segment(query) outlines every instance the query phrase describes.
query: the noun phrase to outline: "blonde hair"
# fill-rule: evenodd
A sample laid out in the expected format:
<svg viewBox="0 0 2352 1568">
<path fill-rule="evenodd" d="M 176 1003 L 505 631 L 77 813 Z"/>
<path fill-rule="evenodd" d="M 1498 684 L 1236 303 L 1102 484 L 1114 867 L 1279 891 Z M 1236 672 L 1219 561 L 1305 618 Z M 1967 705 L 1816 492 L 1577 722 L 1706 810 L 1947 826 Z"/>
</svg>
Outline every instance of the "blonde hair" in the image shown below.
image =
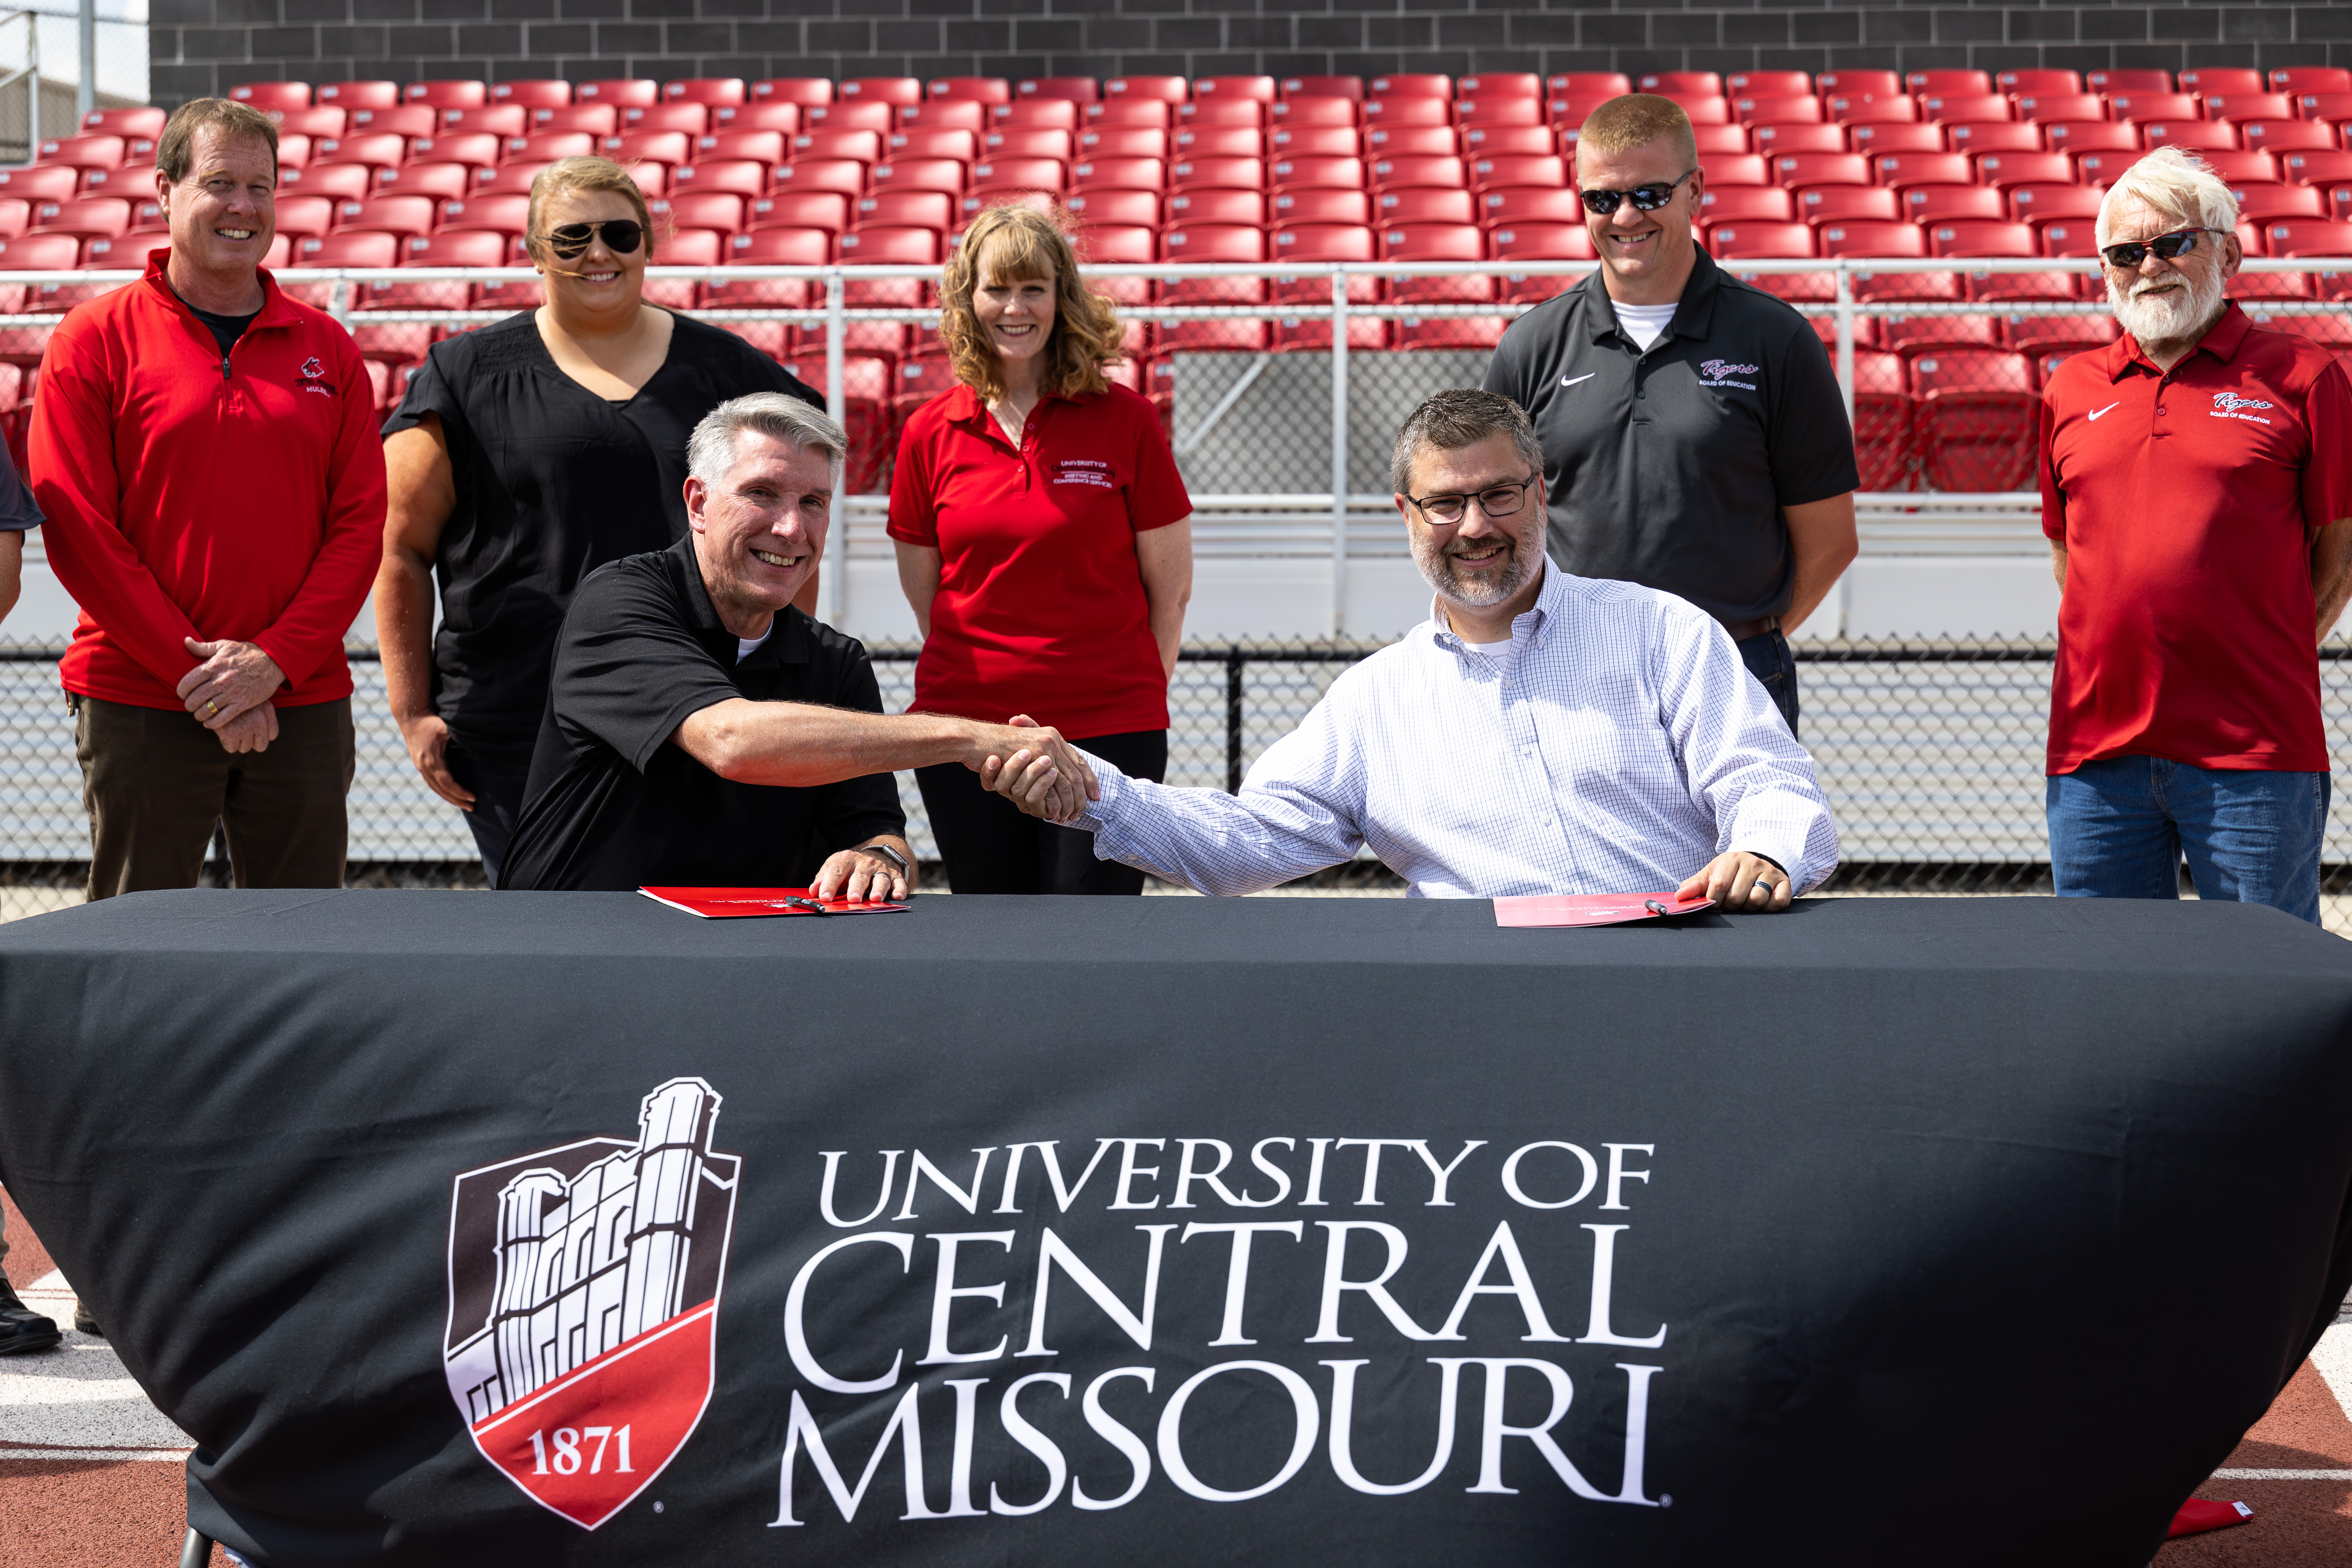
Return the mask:
<svg viewBox="0 0 2352 1568">
<path fill-rule="evenodd" d="M 2171 222 L 2234 234 L 2240 205 L 2227 185 L 2206 163 L 2177 147 L 2165 146 L 2149 153 L 2126 169 L 2104 195 L 2095 226 L 2095 243 L 2104 247 L 2112 234 L 2112 218 L 2124 200 L 2137 199 Z"/>
<path fill-rule="evenodd" d="M 559 192 L 604 192 L 621 195 L 630 202 L 645 232 L 643 259 L 652 262 L 656 237 L 645 195 L 631 174 L 618 164 L 598 156 L 577 155 L 556 160 L 533 179 L 527 205 L 525 246 L 533 261 L 548 266 L 552 260 L 542 223 L 547 200 Z"/>
<path fill-rule="evenodd" d="M 982 280 L 983 260 L 994 280 L 1006 282 L 1051 278 L 1055 285 L 1056 319 L 1042 355 L 1041 393 L 1068 396 L 1106 392 L 1108 384 L 1102 367 L 1123 358 L 1123 332 L 1110 301 L 1084 289 L 1075 251 L 1058 217 L 1008 202 L 987 208 L 965 232 L 960 248 L 950 256 L 943 274 L 940 336 L 947 347 L 957 379 L 990 402 L 1004 395 L 1002 365 L 973 309 L 972 295 Z"/>
<path fill-rule="evenodd" d="M 1577 146 L 1604 155 L 1621 153 L 1661 141 L 1670 141 L 1685 166 L 1696 166 L 1697 160 L 1696 139 L 1688 115 L 1682 107 L 1670 100 L 1657 95 L 1633 93 L 1610 99 L 1592 110 L 1581 125 Z"/>
</svg>

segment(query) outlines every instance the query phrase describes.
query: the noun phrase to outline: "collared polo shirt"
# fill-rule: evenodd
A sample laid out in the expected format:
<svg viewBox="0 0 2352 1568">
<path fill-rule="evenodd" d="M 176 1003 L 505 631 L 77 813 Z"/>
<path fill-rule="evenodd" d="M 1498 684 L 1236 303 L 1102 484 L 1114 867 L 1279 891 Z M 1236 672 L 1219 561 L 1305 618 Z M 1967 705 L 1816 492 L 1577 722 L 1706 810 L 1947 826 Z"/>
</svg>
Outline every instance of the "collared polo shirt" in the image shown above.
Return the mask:
<svg viewBox="0 0 2352 1568">
<path fill-rule="evenodd" d="M 520 889 L 630 889 L 643 885 L 804 886 L 829 853 L 905 829 L 894 777 L 883 773 L 812 787 L 760 786 L 724 780 L 670 741 L 686 718 L 729 699 L 798 702 L 880 713 L 878 686 L 862 645 L 790 607 L 778 613 L 767 639 L 746 655 L 710 604 L 690 534 L 667 550 L 626 557 L 598 569 L 579 584 L 556 641 L 547 705 L 501 886 Z"/>
<path fill-rule="evenodd" d="M 939 550 L 942 564 L 909 710 L 1002 722 L 1021 712 L 1077 738 L 1166 729 L 1168 679 L 1152 631 L 1136 551 L 1137 534 L 1182 521 L 1192 508 L 1150 402 L 1117 384 L 1101 395 L 1044 397 L 1025 420 L 1019 447 L 1010 443 L 971 388 L 959 385 L 916 410 L 901 439 L 891 490 L 888 531 L 892 539 Z"/>
<path fill-rule="evenodd" d="M 2046 766 L 2053 775 L 2116 754 L 2150 755 L 2208 768 L 2324 772 L 2330 767 L 2321 716 L 2309 545 L 2319 528 L 2352 515 L 2352 385 L 2327 352 L 2296 333 L 2256 328 L 2233 301 L 2194 349 L 2168 372 L 2159 372 L 2128 334 L 2102 353 L 2074 355 L 2050 378 L 2039 418 L 2044 534 L 2067 547 Z"/>
<path fill-rule="evenodd" d="M 1576 575 L 1633 582 L 1678 595 L 1728 624 L 1782 612 L 1789 606 L 1795 566 L 1781 508 L 1830 499 L 1859 488 L 1851 427 L 1827 353 L 1808 322 L 1783 301 L 1725 274 L 1702 249 L 1668 328 L 1645 353 L 1622 331 L 1599 271 L 1522 317 L 1505 333 L 1483 385 L 1517 401 L 1533 419 L 1544 455 L 1550 557 Z"/>
</svg>

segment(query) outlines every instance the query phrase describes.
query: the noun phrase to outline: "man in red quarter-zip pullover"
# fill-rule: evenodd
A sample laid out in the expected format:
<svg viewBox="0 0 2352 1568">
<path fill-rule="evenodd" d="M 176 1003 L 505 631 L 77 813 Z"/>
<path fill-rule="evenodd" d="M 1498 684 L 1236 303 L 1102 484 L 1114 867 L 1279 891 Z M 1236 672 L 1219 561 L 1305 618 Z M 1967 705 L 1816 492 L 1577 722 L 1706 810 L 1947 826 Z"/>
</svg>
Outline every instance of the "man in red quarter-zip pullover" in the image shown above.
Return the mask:
<svg viewBox="0 0 2352 1568">
<path fill-rule="evenodd" d="M 53 333 L 30 426 L 29 464 L 51 565 L 83 611 L 60 673 L 73 707 L 93 842 L 89 897 L 195 884 L 215 820 L 225 826 L 236 886 L 340 886 L 346 850 L 345 798 L 352 774 L 352 683 L 341 646 L 378 565 L 387 489 L 367 376 L 352 339 L 326 314 L 287 298 L 259 265 L 274 237 L 275 127 L 256 110 L 208 98 L 177 110 L 157 144 L 157 184 L 172 236 L 141 280 L 78 307 Z"/>
</svg>

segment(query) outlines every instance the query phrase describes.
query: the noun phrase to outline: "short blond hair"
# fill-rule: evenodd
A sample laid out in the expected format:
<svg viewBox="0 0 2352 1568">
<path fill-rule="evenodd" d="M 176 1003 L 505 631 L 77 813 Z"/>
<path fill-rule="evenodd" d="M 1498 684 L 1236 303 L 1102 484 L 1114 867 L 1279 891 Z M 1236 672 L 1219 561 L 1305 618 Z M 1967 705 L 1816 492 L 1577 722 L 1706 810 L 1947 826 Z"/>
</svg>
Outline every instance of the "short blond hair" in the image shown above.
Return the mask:
<svg viewBox="0 0 2352 1568">
<path fill-rule="evenodd" d="M 2114 216 L 2124 200 L 2137 199 L 2171 222 L 2234 234 L 2240 205 L 2229 187 L 2205 163 L 2179 148 L 2166 145 L 2147 153 L 2125 170 L 2104 195 L 2095 225 L 2095 243 L 2102 247 L 2109 243 Z"/>
<path fill-rule="evenodd" d="M 989 402 L 1004 395 L 1002 364 L 972 306 L 972 295 L 982 282 L 983 262 L 1000 281 L 1023 281 L 1051 277 L 1055 284 L 1056 318 L 1044 352 L 1041 392 L 1068 396 L 1104 393 L 1108 384 L 1102 367 L 1124 358 L 1123 331 L 1109 300 L 1085 289 L 1074 247 L 1057 218 L 1010 201 L 987 208 L 964 233 L 960 247 L 950 257 L 942 278 L 940 335 L 946 346 L 957 378 Z"/>
<path fill-rule="evenodd" d="M 546 266 L 553 261 L 542 223 L 546 201 L 559 192 L 605 192 L 624 195 L 632 205 L 645 232 L 644 257 L 648 263 L 653 259 L 656 237 L 645 195 L 629 172 L 609 160 L 595 156 L 577 155 L 556 160 L 533 179 L 527 205 L 525 247 L 533 260 Z"/>
<path fill-rule="evenodd" d="M 1682 107 L 1667 98 L 1636 92 L 1608 100 L 1593 110 L 1581 125 L 1577 144 L 1580 150 L 1588 148 L 1599 154 L 1611 155 L 1668 140 L 1686 168 L 1696 166 L 1697 160 L 1696 139 L 1688 115 Z"/>
</svg>

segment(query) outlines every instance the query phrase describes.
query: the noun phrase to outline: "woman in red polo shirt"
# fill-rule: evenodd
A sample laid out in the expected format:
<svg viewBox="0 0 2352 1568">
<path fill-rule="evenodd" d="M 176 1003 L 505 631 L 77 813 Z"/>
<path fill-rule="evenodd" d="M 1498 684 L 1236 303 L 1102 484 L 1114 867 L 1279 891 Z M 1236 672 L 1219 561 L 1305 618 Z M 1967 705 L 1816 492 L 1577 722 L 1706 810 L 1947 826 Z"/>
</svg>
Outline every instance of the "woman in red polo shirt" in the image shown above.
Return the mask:
<svg viewBox="0 0 2352 1568">
<path fill-rule="evenodd" d="M 924 637 L 910 710 L 1001 721 L 1024 712 L 1133 776 L 1165 780 L 1168 700 L 1191 585 L 1190 500 L 1150 401 L 1106 380 L 1102 368 L 1121 356 L 1121 331 L 1108 302 L 1085 290 L 1068 238 L 1046 216 L 1009 205 L 990 209 L 973 223 L 945 271 L 940 330 L 961 384 L 920 407 L 908 422 L 898 454 L 888 518 L 901 583 Z M 1094 857 L 1091 836 L 1024 816 L 959 764 L 916 770 L 952 890 L 961 893 L 1139 893 L 1142 873 Z"/>
</svg>

